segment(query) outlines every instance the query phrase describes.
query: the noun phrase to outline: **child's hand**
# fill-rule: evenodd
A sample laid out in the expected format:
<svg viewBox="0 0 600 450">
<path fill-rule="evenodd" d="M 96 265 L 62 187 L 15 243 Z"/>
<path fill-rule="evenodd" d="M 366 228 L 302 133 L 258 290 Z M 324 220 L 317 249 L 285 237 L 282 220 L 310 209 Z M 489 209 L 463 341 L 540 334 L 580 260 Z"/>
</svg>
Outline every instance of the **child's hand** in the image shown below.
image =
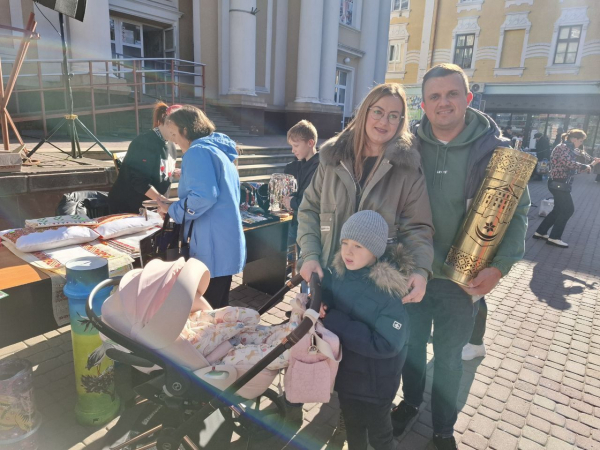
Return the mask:
<svg viewBox="0 0 600 450">
<path fill-rule="evenodd" d="M 327 311 L 327 307 L 325 305 L 321 304 L 319 318 L 321 319 L 325 318 Z"/>
</svg>

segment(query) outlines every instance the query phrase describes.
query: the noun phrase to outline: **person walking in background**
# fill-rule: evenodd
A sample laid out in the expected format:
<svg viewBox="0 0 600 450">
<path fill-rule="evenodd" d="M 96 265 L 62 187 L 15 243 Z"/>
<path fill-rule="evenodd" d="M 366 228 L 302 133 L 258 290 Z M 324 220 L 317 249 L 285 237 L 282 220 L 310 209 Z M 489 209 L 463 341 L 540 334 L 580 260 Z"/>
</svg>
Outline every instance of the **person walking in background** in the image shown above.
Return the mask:
<svg viewBox="0 0 600 450">
<path fill-rule="evenodd" d="M 240 199 L 240 185 L 238 172 L 233 162 L 238 156 L 235 143 L 226 135 L 215 132 L 215 126 L 202 111 L 193 106 L 186 105 L 167 116 L 167 123 L 170 139 L 180 147 L 183 153 L 181 176 L 178 191 L 179 200 L 169 206 L 159 201 L 159 212 L 163 215 L 167 213 L 177 223 L 182 223 L 184 217 L 190 228 L 185 230 L 186 238 L 191 235 L 190 256 L 198 259 L 206 265 L 211 274 L 210 284 L 204 296 L 214 310 L 227 306 L 232 279 L 232 275 L 242 272 L 246 257 L 246 247 L 239 207 Z"/>
<path fill-rule="evenodd" d="M 316 129 L 312 123 L 306 120 L 302 120 L 292 127 L 287 134 L 287 141 L 291 145 L 293 154 L 298 159 L 286 165 L 284 173 L 292 175 L 297 180 L 298 190 L 292 195 L 284 198 L 283 202 L 286 209 L 293 211 L 293 217 L 289 233 L 288 246 L 296 243 L 298 223 L 298 209 L 302 200 L 305 191 L 309 185 L 316 170 L 319 164 L 319 156 L 317 152 L 316 147 L 318 137 Z"/>
<path fill-rule="evenodd" d="M 552 149 L 553 149 L 561 143 L 562 137 L 562 136 L 564 132 L 563 128 L 558 128 L 557 131 L 557 133 L 554 141 L 552 145 Z"/>
<path fill-rule="evenodd" d="M 411 324 L 407 359 L 402 372 L 404 400 L 391 412 L 395 435 L 400 435 L 417 416 L 422 402 L 426 380 L 427 346 L 433 324 L 434 369 L 431 404 L 432 408 L 433 438 L 427 449 L 450 450 L 458 449 L 453 433 L 457 418 L 457 402 L 462 374 L 462 353 L 471 336 L 480 298 L 491 291 L 516 262 L 523 257 L 529 200 L 527 190 L 523 195 L 491 266 L 481 271 L 468 287 L 462 287 L 446 278 L 441 269 L 471 203 L 484 179 L 487 165 L 496 147 L 509 147 L 509 142 L 489 116 L 468 107 L 473 97 L 468 88 L 468 80 L 463 70 L 455 64 L 443 64 L 433 67 L 424 75 L 422 87 L 424 116 L 416 131 L 421 147 L 422 163 L 430 198 L 435 234 L 433 238 L 434 248 L 433 277 L 421 302 L 406 305 Z"/>
<path fill-rule="evenodd" d="M 576 151 L 583 143 L 587 136 L 583 130 L 573 129 L 562 135 L 562 142 L 552 152 L 550 177 L 548 181 L 548 188 L 554 198 L 554 208 L 544 219 L 535 232 L 532 238 L 546 240 L 546 243 L 562 248 L 568 248 L 568 244 L 562 240 L 562 235 L 568 221 L 575 211 L 571 193 L 574 176 L 580 173 L 591 173 L 593 166 L 600 162 L 600 158 L 593 158 L 585 153 L 580 153 Z M 583 157 L 587 163 L 576 162 L 579 156 Z M 552 231 L 548 234 L 551 227 Z"/>
<path fill-rule="evenodd" d="M 111 214 L 126 213 L 138 213 L 144 200 L 167 200 L 165 195 L 168 194 L 176 164 L 176 148 L 169 138 L 169 134 L 165 121 L 168 114 L 178 109 L 180 105 L 169 106 L 159 101 L 154 107 L 153 116 L 153 129 L 139 135 L 130 143 L 128 150 L 119 170 L 117 178 L 108 195 L 108 206 Z"/>
<path fill-rule="evenodd" d="M 536 148 L 535 146 L 536 155 L 539 161 L 543 159 L 550 159 L 550 143 L 548 137 L 544 134 L 539 132 L 534 135 L 534 139 L 536 140 Z"/>
</svg>

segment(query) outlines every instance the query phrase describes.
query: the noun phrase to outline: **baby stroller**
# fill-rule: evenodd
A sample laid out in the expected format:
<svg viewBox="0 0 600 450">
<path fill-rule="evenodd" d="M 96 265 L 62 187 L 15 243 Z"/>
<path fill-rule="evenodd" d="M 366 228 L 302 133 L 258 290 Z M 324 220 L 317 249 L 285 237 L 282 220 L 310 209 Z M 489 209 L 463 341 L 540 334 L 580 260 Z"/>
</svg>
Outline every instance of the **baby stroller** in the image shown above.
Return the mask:
<svg viewBox="0 0 600 450">
<path fill-rule="evenodd" d="M 141 305 L 146 309 L 142 314 L 147 316 L 150 308 L 156 320 L 149 320 L 142 326 L 128 321 L 132 314 L 119 300 L 119 291 L 113 293 L 103 304 L 112 304 L 111 313 L 98 317 L 93 308 L 94 297 L 101 289 L 117 285 L 131 275 L 105 280 L 92 291 L 86 305 L 87 316 L 99 332 L 115 344 L 107 347 L 106 356 L 126 366 L 147 370 L 155 367 L 159 369 L 149 373 L 141 383 L 133 388 L 135 395 L 127 404 L 120 418 L 102 441 L 102 445 L 109 446 L 119 442 L 113 449 L 140 450 L 154 448 L 158 450 L 193 449 L 219 449 L 228 448 L 234 432 L 247 440 L 264 438 L 280 432 L 285 416 L 285 406 L 276 392 L 269 387 L 277 373 L 266 369 L 268 365 L 298 342 L 315 324 L 318 319 L 321 300 L 318 275 L 311 280 L 311 302 L 300 324 L 269 353 L 253 366 L 244 368 L 235 367 L 211 366 L 197 353 L 188 352 L 184 343 L 177 344 L 186 320 L 193 308 L 198 286 L 206 290 L 210 276 L 204 264 L 195 259 L 188 259 L 161 305 Z M 266 312 L 288 291 L 300 283 L 301 277 L 296 275 L 260 309 L 259 314 Z"/>
</svg>

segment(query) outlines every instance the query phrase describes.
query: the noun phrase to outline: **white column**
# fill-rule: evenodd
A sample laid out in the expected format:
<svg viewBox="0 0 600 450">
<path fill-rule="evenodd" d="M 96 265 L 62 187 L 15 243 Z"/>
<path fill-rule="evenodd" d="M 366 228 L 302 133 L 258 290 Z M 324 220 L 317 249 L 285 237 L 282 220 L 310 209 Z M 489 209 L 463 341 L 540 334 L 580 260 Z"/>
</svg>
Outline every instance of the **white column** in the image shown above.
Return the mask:
<svg viewBox="0 0 600 450">
<path fill-rule="evenodd" d="M 387 61 L 389 42 L 390 10 L 390 1 L 382 1 L 379 11 L 379 19 L 377 39 L 377 46 L 375 68 L 375 81 L 380 84 L 385 82 L 385 76 L 387 69 Z"/>
<path fill-rule="evenodd" d="M 201 63 L 201 27 L 200 0 L 193 0 L 192 24 L 193 28 L 193 48 L 194 62 Z M 202 76 L 202 70 L 200 66 L 195 67 L 196 76 L 194 79 L 195 84 L 203 84 Z M 203 96 L 205 92 L 200 88 L 195 88 L 194 96 L 198 97 Z"/>
<path fill-rule="evenodd" d="M 275 35 L 274 73 L 273 88 L 273 104 L 277 106 L 285 106 L 286 69 L 287 49 L 287 35 L 288 13 L 288 0 L 277 0 L 276 6 Z"/>
<path fill-rule="evenodd" d="M 83 23 L 72 18 L 68 18 L 68 42 L 70 50 L 70 58 L 75 59 L 87 59 L 106 60 L 112 58 L 110 39 L 109 4 L 107 0 L 87 1 L 86 10 Z M 89 72 L 89 65 L 86 63 L 74 63 L 71 67 L 72 72 Z M 105 72 L 106 68 L 104 63 L 97 63 L 93 69 L 95 71 Z"/>
<path fill-rule="evenodd" d="M 363 1 L 362 16 L 362 21 L 359 48 L 365 53 L 358 64 L 355 103 L 355 106 L 359 104 L 373 86 L 375 81 L 375 67 L 378 31 L 377 29 L 379 18 L 380 0 Z"/>
<path fill-rule="evenodd" d="M 429 51 L 431 43 L 435 4 L 435 0 L 426 0 L 425 5 L 425 10 L 423 22 L 422 35 L 419 64 L 417 83 L 420 83 L 428 69 L 429 57 Z"/>
<path fill-rule="evenodd" d="M 255 96 L 256 79 L 256 16 L 250 13 L 251 10 L 256 8 L 256 0 L 230 0 L 229 19 L 230 19 L 229 28 L 230 32 L 229 47 L 229 89 L 228 94 L 248 95 Z"/>
<path fill-rule="evenodd" d="M 313 103 L 319 103 L 319 89 L 322 35 L 323 15 L 323 4 L 322 0 L 302 0 L 301 5 L 298 53 L 297 83 L 296 102 Z"/>
<path fill-rule="evenodd" d="M 328 104 L 334 104 L 335 79 L 337 63 L 337 57 L 339 26 L 339 0 L 325 0 L 324 4 L 323 23 L 322 46 L 321 60 L 320 87 L 319 94 L 321 103 Z"/>
</svg>

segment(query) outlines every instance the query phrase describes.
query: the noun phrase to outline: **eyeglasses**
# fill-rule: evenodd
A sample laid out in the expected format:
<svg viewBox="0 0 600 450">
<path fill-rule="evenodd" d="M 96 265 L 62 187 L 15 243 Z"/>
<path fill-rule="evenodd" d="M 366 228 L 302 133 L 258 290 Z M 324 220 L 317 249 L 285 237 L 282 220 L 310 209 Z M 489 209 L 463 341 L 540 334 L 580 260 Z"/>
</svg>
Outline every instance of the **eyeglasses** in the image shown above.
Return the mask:
<svg viewBox="0 0 600 450">
<path fill-rule="evenodd" d="M 374 120 L 377 121 L 381 120 L 385 115 L 383 110 L 375 107 L 369 107 L 369 117 Z M 403 118 L 404 120 L 404 116 L 397 112 L 392 112 L 387 115 L 388 122 L 392 125 L 398 125 Z"/>
</svg>

